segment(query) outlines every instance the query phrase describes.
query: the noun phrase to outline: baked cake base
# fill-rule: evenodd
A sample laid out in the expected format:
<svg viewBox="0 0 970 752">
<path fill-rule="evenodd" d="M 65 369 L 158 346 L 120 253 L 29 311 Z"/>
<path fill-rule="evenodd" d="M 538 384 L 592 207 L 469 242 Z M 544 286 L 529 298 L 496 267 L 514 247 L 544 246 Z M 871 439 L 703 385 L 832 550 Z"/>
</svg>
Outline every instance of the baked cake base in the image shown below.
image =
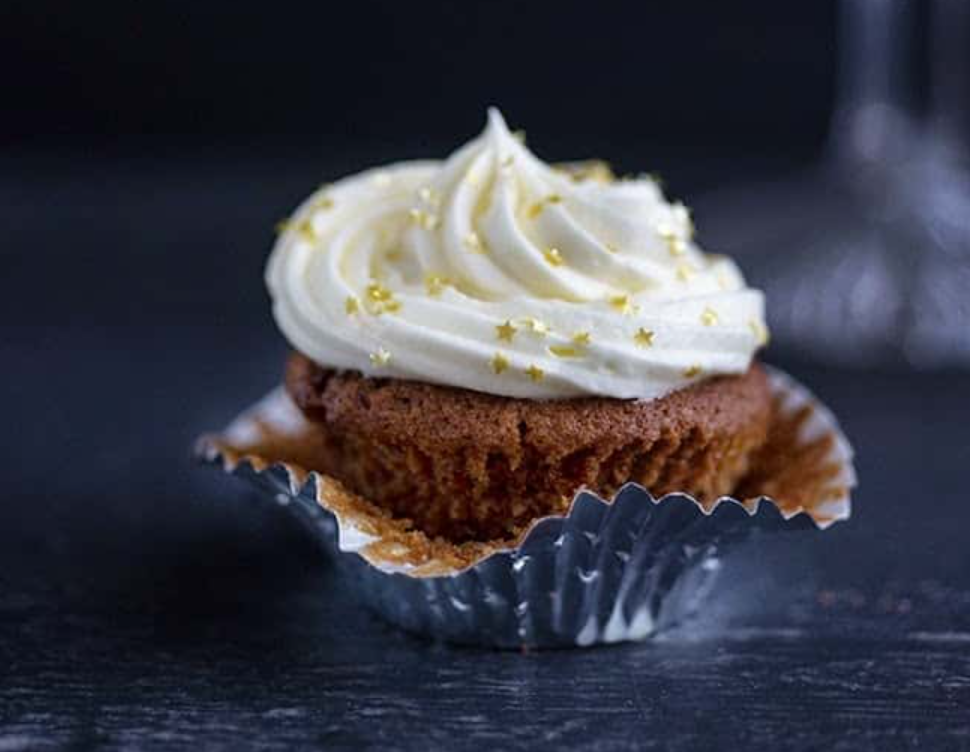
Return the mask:
<svg viewBox="0 0 970 752">
<path fill-rule="evenodd" d="M 287 391 L 315 428 L 302 452 L 312 467 L 339 480 L 351 490 L 397 516 L 409 519 L 423 532 L 455 542 L 509 538 L 537 517 L 565 512 L 576 491 L 585 487 L 607 498 L 626 481 L 639 482 L 656 495 L 682 490 L 705 502 L 732 493 L 767 438 L 771 416 L 771 397 L 766 375 L 757 363 L 744 375 L 712 378 L 652 401 L 591 398 L 539 401 L 496 396 L 461 389 L 401 380 L 367 378 L 358 373 L 327 370 L 295 352 L 286 368 Z"/>
</svg>

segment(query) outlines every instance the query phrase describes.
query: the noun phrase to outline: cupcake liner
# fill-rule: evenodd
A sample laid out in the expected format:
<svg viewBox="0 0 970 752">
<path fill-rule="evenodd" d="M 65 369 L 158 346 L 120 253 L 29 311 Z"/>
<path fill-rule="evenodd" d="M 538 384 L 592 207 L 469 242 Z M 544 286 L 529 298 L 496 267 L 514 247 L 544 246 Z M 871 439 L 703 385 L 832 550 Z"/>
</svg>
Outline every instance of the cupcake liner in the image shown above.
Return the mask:
<svg viewBox="0 0 970 752">
<path fill-rule="evenodd" d="M 430 547 L 422 534 L 397 528 L 387 515 L 349 493 L 330 477 L 302 469 L 298 462 L 299 438 L 307 423 L 280 388 L 238 418 L 220 435 L 202 437 L 196 451 L 201 459 L 269 491 L 269 496 L 297 515 L 333 556 L 350 589 L 381 616 L 408 631 L 446 641 L 504 648 L 581 646 L 647 638 L 693 615 L 701 618 L 705 597 L 714 587 L 724 551 L 758 531 L 822 529 L 850 515 L 850 492 L 855 483 L 851 449 L 831 413 L 803 387 L 779 370 L 769 370 L 778 415 L 799 417 L 791 456 L 825 479 L 808 503 L 786 504 L 761 495 L 741 500 L 726 496 L 706 505 L 684 492 L 657 498 L 635 483 L 624 485 L 609 502 L 588 491 L 577 492 L 566 515 L 538 518 L 514 544 L 479 546 L 472 554 L 453 555 L 441 541 Z"/>
</svg>

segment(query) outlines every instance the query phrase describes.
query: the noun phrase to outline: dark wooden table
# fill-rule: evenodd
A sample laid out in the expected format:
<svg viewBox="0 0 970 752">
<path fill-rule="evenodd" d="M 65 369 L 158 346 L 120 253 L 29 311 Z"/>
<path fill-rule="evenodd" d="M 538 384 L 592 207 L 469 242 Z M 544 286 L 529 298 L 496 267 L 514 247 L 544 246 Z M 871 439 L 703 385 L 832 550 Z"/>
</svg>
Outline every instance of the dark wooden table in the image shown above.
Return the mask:
<svg viewBox="0 0 970 752">
<path fill-rule="evenodd" d="M 854 519 L 824 533 L 777 538 L 740 551 L 729 561 L 716 597 L 700 621 L 658 641 L 580 652 L 496 653 L 429 644 L 388 628 L 354 605 L 350 594 L 335 586 L 329 566 L 295 523 L 233 481 L 190 462 L 189 442 L 275 383 L 284 351 L 269 320 L 259 276 L 273 221 L 313 185 L 314 175 L 263 163 L 256 169 L 193 170 L 156 163 L 107 167 L 92 161 L 37 171 L 18 161 L 0 172 L 0 213 L 4 266 L 0 296 L 4 490 L 0 513 L 0 750 L 225 748 L 498 749 L 970 749 L 970 429 L 970 389 L 966 373 L 923 375 L 833 372 L 775 353 L 838 412 L 857 448 L 861 483 Z"/>
</svg>

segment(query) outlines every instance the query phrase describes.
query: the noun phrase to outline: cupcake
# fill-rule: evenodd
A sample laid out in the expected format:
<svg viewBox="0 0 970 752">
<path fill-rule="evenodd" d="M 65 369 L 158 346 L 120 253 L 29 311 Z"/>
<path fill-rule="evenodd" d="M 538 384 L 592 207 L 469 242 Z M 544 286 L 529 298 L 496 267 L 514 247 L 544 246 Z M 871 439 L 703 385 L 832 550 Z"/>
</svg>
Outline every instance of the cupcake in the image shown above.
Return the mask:
<svg viewBox="0 0 970 752">
<path fill-rule="evenodd" d="M 766 340 L 762 294 L 747 287 L 732 260 L 704 253 L 694 241 L 691 217 L 683 205 L 668 202 L 652 178 L 615 179 L 602 165 L 559 167 L 543 164 L 507 126 L 498 111 L 490 110 L 486 131 L 442 162 L 408 162 L 362 173 L 321 188 L 294 213 L 274 249 L 266 272 L 275 319 L 294 351 L 286 367 L 287 392 L 315 427 L 313 465 L 377 505 L 410 520 L 428 534 L 458 541 L 511 538 L 537 517 L 564 512 L 579 488 L 608 497 L 627 481 L 637 482 L 657 493 L 684 491 L 706 502 L 731 493 L 767 437 L 772 397 L 754 354 Z"/>
<path fill-rule="evenodd" d="M 698 248 L 688 210 L 667 200 L 651 177 L 616 179 L 602 162 L 545 165 L 492 109 L 484 133 L 442 162 L 415 161 L 367 171 L 319 189 L 284 224 L 265 273 L 276 321 L 291 347 L 283 386 L 198 445 L 200 457 L 271 491 L 271 497 L 298 515 L 334 554 L 353 591 L 388 620 L 411 631 L 451 641 L 506 647 L 583 645 L 647 637 L 697 611 L 717 572 L 719 554 L 757 529 L 823 527 L 849 515 L 849 492 L 854 483 L 851 451 L 830 412 L 791 378 L 757 362 L 766 338 L 762 294 L 747 287 L 735 264 Z"/>
</svg>

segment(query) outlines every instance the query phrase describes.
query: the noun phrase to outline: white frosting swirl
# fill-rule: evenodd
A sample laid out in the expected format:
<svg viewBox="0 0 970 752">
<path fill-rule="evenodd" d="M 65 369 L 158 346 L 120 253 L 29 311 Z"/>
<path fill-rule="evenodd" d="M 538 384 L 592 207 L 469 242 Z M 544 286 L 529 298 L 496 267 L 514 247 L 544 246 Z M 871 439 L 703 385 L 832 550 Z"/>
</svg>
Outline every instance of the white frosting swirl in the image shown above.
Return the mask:
<svg viewBox="0 0 970 752">
<path fill-rule="evenodd" d="M 647 177 L 625 180 L 575 174 L 543 164 L 508 130 L 499 112 L 491 109 L 485 133 L 443 161 L 406 162 L 348 177 L 315 193 L 295 212 L 272 253 L 266 274 L 277 323 L 293 347 L 324 366 L 382 376 L 417 380 L 516 397 L 549 398 L 596 395 L 620 398 L 655 398 L 708 375 L 744 373 L 765 335 L 762 293 L 746 288 L 737 267 L 727 258 L 704 255 L 691 240 L 692 227 L 685 207 L 667 203 L 656 183 Z"/>
</svg>

